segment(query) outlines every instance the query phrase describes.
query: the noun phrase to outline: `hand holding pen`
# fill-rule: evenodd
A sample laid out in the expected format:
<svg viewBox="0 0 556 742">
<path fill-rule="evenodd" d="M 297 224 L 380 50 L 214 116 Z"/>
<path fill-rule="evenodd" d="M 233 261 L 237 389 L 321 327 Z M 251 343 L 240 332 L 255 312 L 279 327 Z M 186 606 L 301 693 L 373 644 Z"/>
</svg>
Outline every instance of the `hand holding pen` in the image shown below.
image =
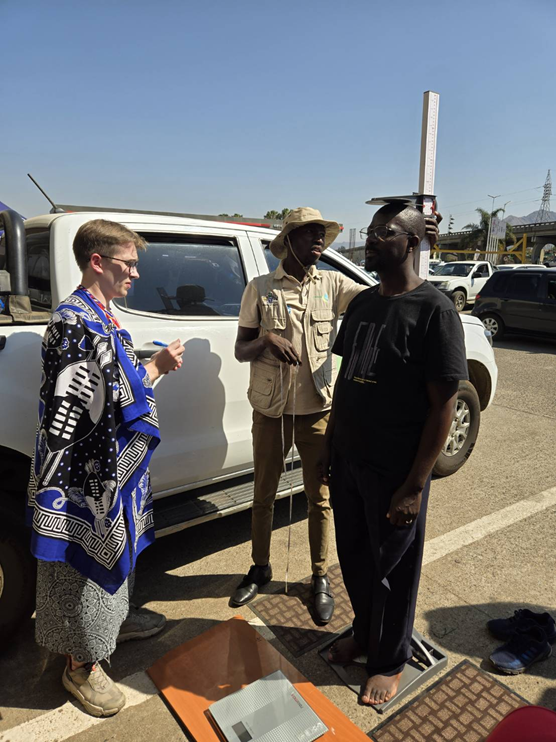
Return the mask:
<svg viewBox="0 0 556 742">
<path fill-rule="evenodd" d="M 159 351 L 152 356 L 150 361 L 146 364 L 146 368 L 152 381 L 156 381 L 161 376 L 167 374 L 171 371 L 176 371 L 181 367 L 183 353 L 185 349 L 179 338 L 168 344 L 156 340 L 152 343 L 161 347 L 163 349 Z"/>
</svg>

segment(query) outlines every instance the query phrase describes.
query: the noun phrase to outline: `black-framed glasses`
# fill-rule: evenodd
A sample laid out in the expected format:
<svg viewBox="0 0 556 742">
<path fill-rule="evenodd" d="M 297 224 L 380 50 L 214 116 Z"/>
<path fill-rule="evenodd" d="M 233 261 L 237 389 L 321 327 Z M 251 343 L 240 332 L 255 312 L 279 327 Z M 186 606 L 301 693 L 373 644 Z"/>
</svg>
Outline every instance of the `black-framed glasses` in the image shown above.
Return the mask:
<svg viewBox="0 0 556 742">
<path fill-rule="evenodd" d="M 124 263 L 130 271 L 138 268 L 139 260 L 126 260 L 122 259 L 112 256 L 105 255 L 98 253 L 97 254 L 101 257 L 112 260 L 115 260 Z"/>
<path fill-rule="evenodd" d="M 362 229 L 360 231 L 360 235 L 362 239 L 367 240 L 367 238 L 373 237 L 379 241 L 382 242 L 394 237 L 401 235 L 406 235 L 413 236 L 413 233 L 405 231 L 399 231 L 383 226 L 379 226 L 374 228 Z"/>
</svg>

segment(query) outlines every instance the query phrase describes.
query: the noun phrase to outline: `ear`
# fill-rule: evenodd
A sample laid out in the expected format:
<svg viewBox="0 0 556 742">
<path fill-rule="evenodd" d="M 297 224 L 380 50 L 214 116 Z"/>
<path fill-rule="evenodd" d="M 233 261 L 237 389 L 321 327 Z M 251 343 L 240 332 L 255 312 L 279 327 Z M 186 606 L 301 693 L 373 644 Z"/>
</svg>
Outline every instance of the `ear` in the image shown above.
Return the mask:
<svg viewBox="0 0 556 742">
<path fill-rule="evenodd" d="M 421 241 L 418 235 L 411 235 L 408 239 L 408 246 L 411 252 L 417 248 L 420 244 Z"/>
<path fill-rule="evenodd" d="M 102 262 L 102 258 L 98 253 L 93 253 L 90 259 L 90 266 L 96 274 L 103 274 Z"/>
</svg>

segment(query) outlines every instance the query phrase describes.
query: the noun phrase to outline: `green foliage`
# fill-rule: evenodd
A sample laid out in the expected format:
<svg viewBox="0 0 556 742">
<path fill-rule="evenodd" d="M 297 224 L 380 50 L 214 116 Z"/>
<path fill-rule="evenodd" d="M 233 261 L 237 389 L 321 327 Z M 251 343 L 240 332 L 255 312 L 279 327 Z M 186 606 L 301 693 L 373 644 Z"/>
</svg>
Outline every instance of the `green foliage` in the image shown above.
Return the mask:
<svg viewBox="0 0 556 742">
<path fill-rule="evenodd" d="M 267 219 L 271 219 L 284 220 L 289 213 L 290 213 L 291 209 L 285 208 L 280 211 L 272 210 L 267 211 L 263 218 Z"/>
<path fill-rule="evenodd" d="M 478 223 L 470 223 L 464 226 L 462 230 L 470 232 L 460 239 L 458 247 L 461 249 L 469 249 L 486 250 L 489 227 L 491 218 L 497 218 L 503 210 L 502 207 L 491 212 L 479 207 L 476 210 L 480 217 Z M 516 236 L 511 225 L 507 224 L 505 244 L 515 244 L 516 240 Z"/>
</svg>

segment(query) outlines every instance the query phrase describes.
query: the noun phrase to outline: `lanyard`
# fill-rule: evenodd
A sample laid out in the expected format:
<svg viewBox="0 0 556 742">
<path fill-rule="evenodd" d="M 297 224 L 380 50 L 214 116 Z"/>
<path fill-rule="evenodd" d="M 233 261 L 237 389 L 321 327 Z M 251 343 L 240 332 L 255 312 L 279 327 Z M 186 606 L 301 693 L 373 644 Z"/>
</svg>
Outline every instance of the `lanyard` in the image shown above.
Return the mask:
<svg viewBox="0 0 556 742">
<path fill-rule="evenodd" d="M 289 514 L 286 569 L 285 578 L 285 593 L 288 594 L 288 581 L 290 560 L 293 507 L 293 485 L 290 477 Z M 298 366 L 294 365 L 292 369 L 293 397 L 292 431 L 291 452 L 291 461 L 290 474 L 293 474 L 294 465 L 295 431 L 296 395 Z M 283 471 L 287 476 L 287 464 L 285 450 L 284 416 L 282 411 L 281 420 L 281 435 L 282 443 Z M 280 367 L 280 404 L 283 405 L 284 401 L 283 374 L 283 365 L 281 362 Z"/>
<path fill-rule="evenodd" d="M 111 310 L 108 308 L 99 300 L 87 289 L 83 285 L 79 285 L 76 289 L 84 291 L 91 300 L 102 310 L 115 326 L 117 329 L 121 329 L 121 326 Z"/>
</svg>

